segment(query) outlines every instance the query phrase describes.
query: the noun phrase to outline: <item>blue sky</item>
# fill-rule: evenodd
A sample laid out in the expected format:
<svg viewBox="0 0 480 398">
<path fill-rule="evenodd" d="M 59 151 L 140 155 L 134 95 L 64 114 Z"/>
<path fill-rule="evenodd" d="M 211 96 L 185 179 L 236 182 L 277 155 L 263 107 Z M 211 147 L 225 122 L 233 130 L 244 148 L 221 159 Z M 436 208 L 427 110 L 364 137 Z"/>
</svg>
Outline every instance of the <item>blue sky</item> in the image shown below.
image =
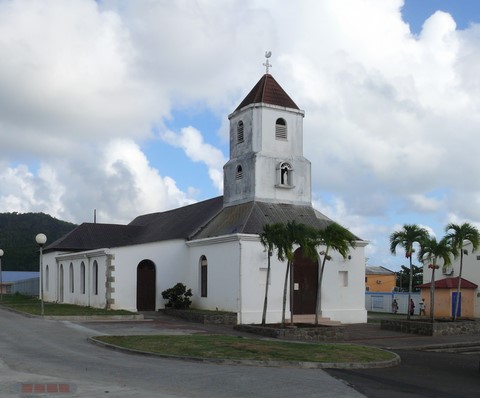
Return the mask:
<svg viewBox="0 0 480 398">
<path fill-rule="evenodd" d="M 465 29 L 472 23 L 478 23 L 480 16 L 480 6 L 477 0 L 406 0 L 402 10 L 402 18 L 409 23 L 412 32 L 419 33 L 423 24 L 427 18 L 431 16 L 435 11 L 439 10 L 447 12 L 451 14 L 457 24 L 457 29 Z"/>
<path fill-rule="evenodd" d="M 52 1 L 0 0 L 0 195 L 0 212 L 41 211 L 74 223 L 92 221 L 94 208 L 99 222 L 126 223 L 138 215 L 173 208 L 222 194 L 222 166 L 228 159 L 228 116 L 263 74 L 264 52 L 272 50 L 271 73 L 305 113 L 304 130 L 305 155 L 312 163 L 313 206 L 371 243 L 367 247 L 368 264 L 398 269 L 405 259 L 401 253 L 392 257 L 388 251 L 388 235 L 406 223 L 418 223 L 440 237 L 447 222 L 471 222 L 480 227 L 480 166 L 475 143 L 480 126 L 480 79 L 477 72 L 480 56 L 480 2 L 469 0 L 446 1 L 410 0 L 323 0 L 244 0 L 183 2 L 90 0 Z"/>
</svg>

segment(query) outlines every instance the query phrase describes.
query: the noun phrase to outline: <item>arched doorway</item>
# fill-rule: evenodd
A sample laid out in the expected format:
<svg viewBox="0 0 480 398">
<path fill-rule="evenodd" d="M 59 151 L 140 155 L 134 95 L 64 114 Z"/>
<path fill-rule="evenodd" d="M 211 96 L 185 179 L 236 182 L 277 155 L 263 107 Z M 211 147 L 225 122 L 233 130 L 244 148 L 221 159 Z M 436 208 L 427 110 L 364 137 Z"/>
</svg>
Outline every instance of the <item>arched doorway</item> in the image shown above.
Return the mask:
<svg viewBox="0 0 480 398">
<path fill-rule="evenodd" d="M 137 311 L 155 311 L 156 299 L 156 271 L 155 266 L 153 262 L 149 260 L 142 260 L 137 267 Z"/>
<path fill-rule="evenodd" d="M 59 296 L 58 301 L 61 303 L 65 302 L 64 301 L 64 271 L 63 264 L 60 265 L 59 274 Z"/>
<path fill-rule="evenodd" d="M 303 256 L 301 249 L 297 249 L 294 254 L 293 269 L 293 281 L 294 285 L 293 294 L 293 314 L 313 314 L 315 313 L 318 279 L 318 267 L 317 262 Z"/>
</svg>

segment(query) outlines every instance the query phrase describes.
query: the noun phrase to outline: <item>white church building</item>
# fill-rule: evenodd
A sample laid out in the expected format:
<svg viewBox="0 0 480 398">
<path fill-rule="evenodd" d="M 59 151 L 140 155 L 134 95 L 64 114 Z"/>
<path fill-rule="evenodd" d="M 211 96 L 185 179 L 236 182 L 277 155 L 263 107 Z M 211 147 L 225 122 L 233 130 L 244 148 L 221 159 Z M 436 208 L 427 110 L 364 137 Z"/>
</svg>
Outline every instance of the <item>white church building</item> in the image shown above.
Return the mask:
<svg viewBox="0 0 480 398">
<path fill-rule="evenodd" d="M 321 229 L 333 221 L 311 207 L 311 164 L 303 155 L 303 112 L 267 71 L 230 116 L 230 158 L 224 167 L 224 195 L 173 210 L 138 216 L 127 225 L 84 223 L 65 236 L 45 247 L 43 251 L 43 287 L 45 301 L 133 311 L 154 311 L 165 308 L 161 292 L 180 282 L 192 289 L 193 308 L 236 312 L 238 324 L 261 323 L 268 257 L 258 238 L 264 225 L 295 220 Z M 322 289 L 322 316 L 345 323 L 366 323 L 365 296 L 365 247 L 367 242 L 359 239 L 346 260 L 333 251 L 331 261 L 327 262 Z M 297 248 L 293 268 L 293 288 L 292 306 L 294 315 L 314 314 L 318 272 L 316 262 L 305 260 Z M 267 322 L 279 322 L 281 318 L 283 287 L 286 263 L 279 261 L 273 252 L 268 301 Z"/>
</svg>

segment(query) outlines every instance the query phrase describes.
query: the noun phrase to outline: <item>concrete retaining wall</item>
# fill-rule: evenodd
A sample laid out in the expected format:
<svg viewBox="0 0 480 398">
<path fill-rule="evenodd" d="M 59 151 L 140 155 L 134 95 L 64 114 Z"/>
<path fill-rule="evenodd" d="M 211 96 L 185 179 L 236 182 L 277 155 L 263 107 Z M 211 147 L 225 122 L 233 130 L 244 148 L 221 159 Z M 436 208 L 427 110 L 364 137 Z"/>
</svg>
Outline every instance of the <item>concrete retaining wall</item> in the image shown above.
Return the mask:
<svg viewBox="0 0 480 398">
<path fill-rule="evenodd" d="M 381 329 L 390 330 L 429 336 L 455 335 L 464 334 L 476 334 L 480 333 L 480 322 L 472 321 L 459 321 L 455 322 L 445 321 L 437 321 L 433 323 L 426 321 L 421 321 L 386 319 L 381 321 Z"/>
<path fill-rule="evenodd" d="M 193 322 L 207 324 L 214 324 L 237 325 L 237 314 L 230 312 L 216 312 L 206 313 L 206 311 L 184 310 L 165 308 L 164 310 L 165 314 L 173 316 L 187 320 Z"/>
<path fill-rule="evenodd" d="M 343 341 L 345 338 L 345 328 L 342 326 L 330 326 L 308 327 L 286 327 L 284 328 L 272 326 L 271 327 L 265 326 L 264 327 L 257 325 L 238 325 L 234 327 L 237 330 L 256 334 L 268 337 L 292 340 L 305 341 Z"/>
</svg>

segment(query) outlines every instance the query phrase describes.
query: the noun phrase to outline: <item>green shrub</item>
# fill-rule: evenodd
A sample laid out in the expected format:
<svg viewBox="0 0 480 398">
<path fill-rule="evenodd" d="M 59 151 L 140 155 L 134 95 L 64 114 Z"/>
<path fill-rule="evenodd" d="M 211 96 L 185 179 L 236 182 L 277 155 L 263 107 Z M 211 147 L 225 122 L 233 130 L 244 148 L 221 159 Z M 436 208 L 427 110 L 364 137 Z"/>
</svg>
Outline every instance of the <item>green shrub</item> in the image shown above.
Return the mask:
<svg viewBox="0 0 480 398">
<path fill-rule="evenodd" d="M 192 295 L 191 289 L 187 289 L 185 285 L 181 283 L 177 283 L 176 285 L 162 292 L 162 297 L 169 301 L 164 305 L 169 308 L 180 309 L 188 309 L 193 301 L 189 300 Z"/>
</svg>

